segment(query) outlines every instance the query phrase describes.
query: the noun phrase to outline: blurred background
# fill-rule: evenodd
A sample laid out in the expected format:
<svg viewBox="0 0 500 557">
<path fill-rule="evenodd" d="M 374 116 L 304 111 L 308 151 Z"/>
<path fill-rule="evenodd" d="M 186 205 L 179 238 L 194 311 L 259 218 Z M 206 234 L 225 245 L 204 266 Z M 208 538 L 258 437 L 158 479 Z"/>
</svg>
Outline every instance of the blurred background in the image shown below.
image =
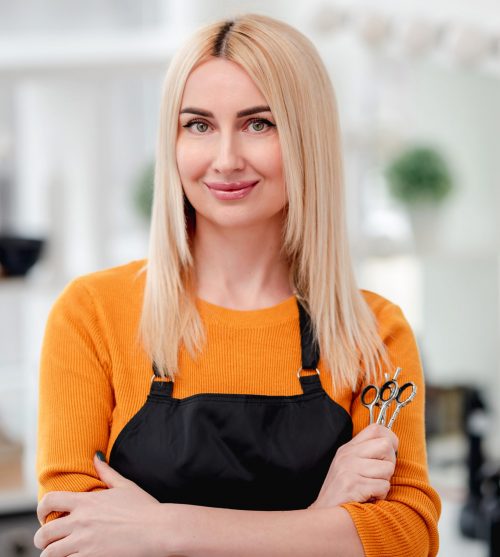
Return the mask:
<svg viewBox="0 0 500 557">
<path fill-rule="evenodd" d="M 162 82 L 171 56 L 182 40 L 201 24 L 220 17 L 251 11 L 271 15 L 295 25 L 314 42 L 328 67 L 337 95 L 343 139 L 350 239 L 360 287 L 376 291 L 401 306 L 416 334 L 426 374 L 428 458 L 432 482 L 443 500 L 440 556 L 497 556 L 500 518 L 500 365 L 500 6 L 496 0 L 440 0 L 318 1 L 112 0 L 24 0 L 20 2 L 0 0 L 0 556 L 40 555 L 31 542 L 36 529 L 37 482 L 35 472 L 39 352 L 48 311 L 61 290 L 74 276 L 147 257 L 148 217 Z"/>
</svg>

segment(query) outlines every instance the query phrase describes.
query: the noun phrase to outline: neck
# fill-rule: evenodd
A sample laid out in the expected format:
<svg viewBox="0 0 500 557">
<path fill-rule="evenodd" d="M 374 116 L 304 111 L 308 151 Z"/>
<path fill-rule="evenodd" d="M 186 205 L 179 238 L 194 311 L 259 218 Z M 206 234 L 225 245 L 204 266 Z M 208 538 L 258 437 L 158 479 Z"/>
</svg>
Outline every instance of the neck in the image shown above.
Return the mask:
<svg viewBox="0 0 500 557">
<path fill-rule="evenodd" d="M 293 289 L 289 281 L 289 264 L 280 254 L 281 244 L 281 219 L 276 219 L 246 227 L 220 227 L 198 216 L 193 244 L 193 252 L 196 274 L 197 293 L 198 297 L 214 304 L 236 309 L 257 309 L 277 304 L 293 294 Z"/>
</svg>

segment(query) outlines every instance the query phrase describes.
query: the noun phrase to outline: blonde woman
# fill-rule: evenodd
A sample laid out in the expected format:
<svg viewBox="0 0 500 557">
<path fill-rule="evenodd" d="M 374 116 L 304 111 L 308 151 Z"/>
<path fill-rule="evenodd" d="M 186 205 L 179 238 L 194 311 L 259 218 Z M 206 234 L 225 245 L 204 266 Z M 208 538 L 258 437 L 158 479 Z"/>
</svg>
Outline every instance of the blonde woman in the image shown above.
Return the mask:
<svg viewBox="0 0 500 557">
<path fill-rule="evenodd" d="M 376 293 L 357 289 L 346 234 L 339 123 L 332 84 L 313 44 L 289 24 L 252 13 L 202 27 L 176 54 L 166 74 L 161 108 L 149 255 L 141 260 L 78 277 L 66 287 L 50 311 L 41 358 L 38 460 L 40 527 L 33 540 L 44 556 L 149 557 L 176 555 L 208 557 L 437 555 L 440 500 L 428 481 L 424 432 L 424 384 L 415 338 L 399 307 Z M 401 412 L 392 430 L 369 422 L 367 410 L 360 403 L 360 390 L 369 381 L 380 382 L 397 367 L 419 387 L 418 397 Z"/>
</svg>

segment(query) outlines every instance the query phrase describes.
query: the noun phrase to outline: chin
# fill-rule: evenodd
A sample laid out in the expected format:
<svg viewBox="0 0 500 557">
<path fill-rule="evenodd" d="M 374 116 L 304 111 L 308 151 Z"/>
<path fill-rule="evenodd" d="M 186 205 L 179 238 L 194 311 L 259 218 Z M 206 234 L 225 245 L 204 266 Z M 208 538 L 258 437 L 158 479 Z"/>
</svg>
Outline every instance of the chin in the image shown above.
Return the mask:
<svg viewBox="0 0 500 557">
<path fill-rule="evenodd" d="M 271 223 L 276 224 L 276 220 L 282 222 L 286 210 L 282 207 L 277 207 L 275 211 L 270 212 L 269 208 L 259 207 L 246 207 L 242 206 L 238 207 L 234 206 L 218 207 L 208 213 L 206 205 L 203 212 L 196 211 L 196 218 L 197 222 L 204 221 L 208 224 L 222 228 L 228 229 L 247 228 L 255 226 L 270 225 Z"/>
<path fill-rule="evenodd" d="M 211 224 L 218 227 L 227 229 L 231 229 L 246 228 L 257 225 L 263 221 L 258 219 L 238 218 L 225 218 L 223 219 L 210 219 Z"/>
</svg>

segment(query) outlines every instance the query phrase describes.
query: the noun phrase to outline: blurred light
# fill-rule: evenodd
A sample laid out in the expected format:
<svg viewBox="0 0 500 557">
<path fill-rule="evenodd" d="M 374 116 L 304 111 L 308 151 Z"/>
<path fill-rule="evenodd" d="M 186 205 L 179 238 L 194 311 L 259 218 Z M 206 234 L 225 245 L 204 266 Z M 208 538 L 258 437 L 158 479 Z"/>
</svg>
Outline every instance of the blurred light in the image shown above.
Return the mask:
<svg viewBox="0 0 500 557">
<path fill-rule="evenodd" d="M 482 59 L 488 55 L 488 51 L 490 47 L 490 39 L 484 31 L 476 26 L 468 24 L 454 24 L 451 28 L 448 33 L 447 41 L 449 50 L 454 59 L 460 64 L 465 65 L 474 65 L 480 63 Z"/>
<path fill-rule="evenodd" d="M 391 32 L 391 25 L 389 21 L 389 18 L 384 15 L 379 13 L 372 12 L 367 14 L 363 13 L 358 16 L 358 23 L 357 25 L 359 33 L 363 40 L 368 44 L 372 46 L 377 46 L 387 39 Z"/>
<path fill-rule="evenodd" d="M 439 30 L 437 26 L 428 20 L 420 18 L 419 19 L 411 20 L 403 24 L 402 38 L 407 52 L 412 55 L 421 55 L 429 51 L 435 46 L 438 41 L 439 35 Z"/>
<path fill-rule="evenodd" d="M 344 26 L 348 20 L 349 16 L 346 10 L 333 6 L 330 4 L 322 4 L 315 12 L 311 20 L 312 29 L 321 34 L 328 34 Z"/>
<path fill-rule="evenodd" d="M 313 30 L 319 35 L 327 35 L 340 30 L 345 30 L 356 35 L 370 48 L 384 47 L 389 52 L 399 55 L 400 51 L 408 57 L 420 57 L 426 55 L 445 65 L 452 63 L 464 66 L 472 66 L 482 64 L 482 70 L 500 72 L 500 64 L 495 65 L 496 61 L 500 62 L 500 35 L 491 32 L 491 21 L 485 20 L 485 24 L 474 24 L 464 21 L 455 21 L 448 16 L 446 20 L 433 20 L 430 15 L 426 16 L 416 14 L 401 18 L 393 13 L 385 13 L 342 5 L 333 5 L 324 2 L 315 11 L 310 21 Z"/>
</svg>

